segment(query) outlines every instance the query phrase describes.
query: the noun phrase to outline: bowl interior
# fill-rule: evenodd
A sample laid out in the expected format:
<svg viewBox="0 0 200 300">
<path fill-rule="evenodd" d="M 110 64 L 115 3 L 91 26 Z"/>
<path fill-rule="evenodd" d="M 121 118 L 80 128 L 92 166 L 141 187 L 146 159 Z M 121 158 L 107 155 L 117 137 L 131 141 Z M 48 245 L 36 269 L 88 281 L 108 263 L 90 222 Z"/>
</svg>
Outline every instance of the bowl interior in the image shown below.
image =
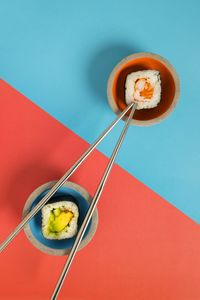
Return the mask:
<svg viewBox="0 0 200 300">
<path fill-rule="evenodd" d="M 150 109 L 136 110 L 133 119 L 142 121 L 154 119 L 160 116 L 168 110 L 172 103 L 174 99 L 175 91 L 175 84 L 174 79 L 169 69 L 165 65 L 165 64 L 158 60 L 150 57 L 141 57 L 128 61 L 126 61 L 116 73 L 114 76 L 112 88 L 112 94 L 115 102 L 119 109 L 122 110 L 127 106 L 125 100 L 125 83 L 127 75 L 132 72 L 149 69 L 157 70 L 160 72 L 161 80 L 161 89 L 162 87 L 161 96 L 161 100 L 157 107 Z"/>
<path fill-rule="evenodd" d="M 88 202 L 79 192 L 68 187 L 63 186 L 56 192 L 48 202 L 49 203 L 51 203 L 65 200 L 66 201 L 71 201 L 75 203 L 78 207 L 79 211 L 78 226 L 78 231 L 83 221 L 87 211 L 89 207 L 89 203 Z M 29 224 L 30 224 L 30 228 L 35 238 L 41 243 L 48 247 L 55 249 L 64 249 L 71 248 L 75 240 L 75 236 L 71 238 L 67 239 L 59 240 L 49 240 L 45 238 L 44 237 L 42 233 L 41 227 L 42 221 L 42 214 L 40 210 L 31 220 Z M 50 189 L 47 189 L 36 198 L 33 202 L 31 206 L 30 210 L 37 205 L 37 204 L 44 196 L 49 190 Z M 92 220 L 91 220 L 87 228 L 83 238 L 84 239 L 87 235 L 90 229 Z"/>
</svg>

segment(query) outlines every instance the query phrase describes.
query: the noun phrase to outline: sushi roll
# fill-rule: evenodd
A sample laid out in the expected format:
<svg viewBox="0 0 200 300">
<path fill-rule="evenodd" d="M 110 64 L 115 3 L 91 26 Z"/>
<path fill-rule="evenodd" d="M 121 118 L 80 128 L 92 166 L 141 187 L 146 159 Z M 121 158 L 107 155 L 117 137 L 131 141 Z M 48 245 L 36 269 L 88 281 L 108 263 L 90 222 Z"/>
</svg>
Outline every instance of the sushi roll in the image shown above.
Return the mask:
<svg viewBox="0 0 200 300">
<path fill-rule="evenodd" d="M 160 75 L 159 71 L 153 70 L 142 70 L 144 71 L 139 71 L 131 73 L 127 76 L 125 86 L 125 93 L 126 103 L 129 104 L 133 102 L 137 103 L 137 108 L 135 108 L 139 110 L 142 109 L 148 109 L 153 108 L 157 106 L 161 99 L 161 84 Z"/>
<path fill-rule="evenodd" d="M 42 232 L 43 236 L 47 239 L 55 240 L 59 240 L 73 237 L 77 232 L 78 225 L 78 221 L 79 213 L 78 208 L 76 204 L 70 201 L 60 201 L 58 202 L 57 202 L 45 205 L 42 209 Z"/>
</svg>

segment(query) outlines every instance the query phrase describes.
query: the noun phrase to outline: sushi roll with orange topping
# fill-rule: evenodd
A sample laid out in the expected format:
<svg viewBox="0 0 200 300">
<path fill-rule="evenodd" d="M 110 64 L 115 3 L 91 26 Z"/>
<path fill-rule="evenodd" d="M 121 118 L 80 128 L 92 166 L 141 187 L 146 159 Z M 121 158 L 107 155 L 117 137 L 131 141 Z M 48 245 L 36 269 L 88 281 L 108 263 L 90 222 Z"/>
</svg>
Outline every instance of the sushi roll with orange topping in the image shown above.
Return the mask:
<svg viewBox="0 0 200 300">
<path fill-rule="evenodd" d="M 161 84 L 160 75 L 159 71 L 153 70 L 142 70 L 144 71 L 139 71 L 131 73 L 127 76 L 125 86 L 125 91 L 126 103 L 129 104 L 133 102 L 137 103 L 137 108 L 135 108 L 139 110 L 142 109 L 148 109 L 153 108 L 157 106 L 161 99 Z"/>
</svg>

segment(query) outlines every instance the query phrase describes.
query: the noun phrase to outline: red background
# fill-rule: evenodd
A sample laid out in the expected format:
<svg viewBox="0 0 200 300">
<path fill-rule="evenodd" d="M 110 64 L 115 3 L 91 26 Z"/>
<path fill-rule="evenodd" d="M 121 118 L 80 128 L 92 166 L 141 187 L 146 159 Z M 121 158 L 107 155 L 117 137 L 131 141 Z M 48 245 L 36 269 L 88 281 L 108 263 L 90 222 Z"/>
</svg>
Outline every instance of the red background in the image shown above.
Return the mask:
<svg viewBox="0 0 200 300">
<path fill-rule="evenodd" d="M 99 203 L 99 224 L 96 235 L 90 244 L 77 255 L 58 299 L 88 300 L 99 299 L 174 300 L 200 300 L 200 294 L 199 278 L 200 272 L 200 233 L 199 226 L 117 165 L 115 165 Z M 39 185 L 48 181 L 58 179 L 80 156 L 88 146 L 85 141 L 57 121 L 3 81 L 0 81 L 0 103 L 1 149 L 0 162 L 1 166 L 0 179 L 1 208 L 0 213 L 0 240 L 3 241 L 19 222 L 24 204 L 29 194 Z M 41 300 L 49 299 L 66 258 L 45 255 L 31 245 L 22 232 L 0 256 L 1 271 L 0 276 L 0 291 L 2 300 L 15 299 Z M 82 185 L 93 195 L 108 160 L 101 152 L 95 151 L 72 177 L 71 180 Z"/>
</svg>

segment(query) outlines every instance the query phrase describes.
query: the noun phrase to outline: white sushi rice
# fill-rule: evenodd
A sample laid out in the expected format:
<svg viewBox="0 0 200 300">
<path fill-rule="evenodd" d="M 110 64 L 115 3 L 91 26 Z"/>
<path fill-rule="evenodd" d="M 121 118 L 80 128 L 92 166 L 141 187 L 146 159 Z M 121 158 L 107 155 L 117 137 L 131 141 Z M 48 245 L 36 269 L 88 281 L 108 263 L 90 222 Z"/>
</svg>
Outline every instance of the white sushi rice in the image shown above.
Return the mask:
<svg viewBox="0 0 200 300">
<path fill-rule="evenodd" d="M 131 73 L 127 76 L 125 86 L 125 93 L 126 103 L 129 104 L 133 102 L 137 103 L 137 108 L 135 108 L 139 110 L 142 109 L 149 109 L 157 106 L 161 99 L 161 84 L 160 75 L 159 71 L 155 70 L 142 70 L 144 71 L 139 71 Z M 149 83 L 153 89 L 153 94 L 151 98 L 149 99 L 145 99 L 145 97 L 140 94 L 141 92 L 144 88 L 145 82 Z"/>
<path fill-rule="evenodd" d="M 45 238 L 50 239 L 54 239 L 59 240 L 72 237 L 77 233 L 78 227 L 78 221 L 79 213 L 78 208 L 76 204 L 70 201 L 60 201 L 58 202 L 57 202 L 45 205 L 42 209 L 42 232 Z M 49 228 L 48 223 L 51 211 L 57 208 L 58 208 L 62 211 L 67 210 L 73 213 L 73 216 L 70 222 L 61 232 L 57 233 L 56 233 L 49 231 Z"/>
</svg>

